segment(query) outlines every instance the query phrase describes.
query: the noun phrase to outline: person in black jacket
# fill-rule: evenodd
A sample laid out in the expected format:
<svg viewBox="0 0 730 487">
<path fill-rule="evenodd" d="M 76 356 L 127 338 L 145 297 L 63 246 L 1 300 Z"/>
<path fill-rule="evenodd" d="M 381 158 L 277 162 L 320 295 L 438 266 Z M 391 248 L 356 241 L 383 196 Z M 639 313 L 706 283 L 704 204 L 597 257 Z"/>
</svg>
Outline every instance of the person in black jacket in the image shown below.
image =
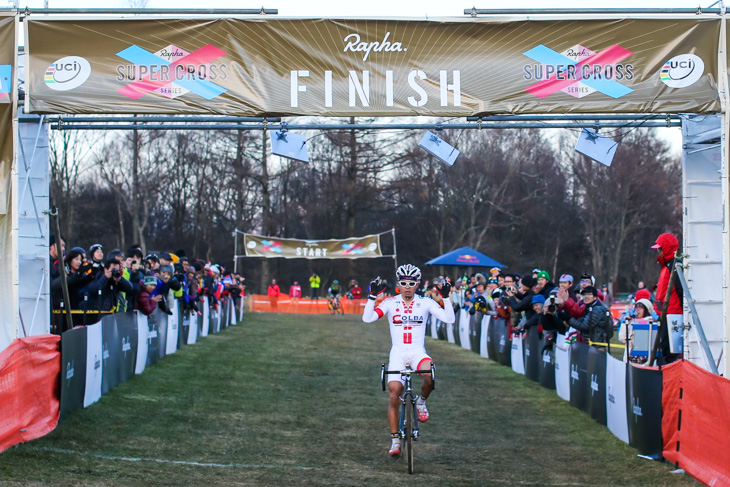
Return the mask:
<svg viewBox="0 0 730 487">
<path fill-rule="evenodd" d="M 95 281 L 88 285 L 89 295 L 89 300 L 87 306 L 89 310 L 110 311 L 120 308 L 123 310 L 124 306 L 119 306 L 124 300 L 122 293 L 132 294 L 134 290 L 132 285 L 128 280 L 123 277 L 118 260 L 110 260 L 106 262 L 103 271 L 98 272 Z"/>
<path fill-rule="evenodd" d="M 520 322 L 524 319 L 529 319 L 534 313 L 532 306 L 532 298 L 534 294 L 532 288 L 536 285 L 536 280 L 530 276 L 525 276 L 520 280 L 519 291 L 507 291 L 507 295 L 509 300 L 509 305 L 512 311 L 511 316 L 512 328 L 517 327 Z"/>
<path fill-rule="evenodd" d="M 80 290 L 93 281 L 93 276 L 91 273 L 90 265 L 84 266 L 83 261 L 83 249 L 79 248 L 74 248 L 66 254 L 64 259 L 65 271 L 70 303 L 66 303 L 67 307 L 71 309 L 80 309 L 81 295 Z M 61 303 L 63 299 L 62 283 L 60 274 L 51 281 L 51 290 L 53 309 L 61 309 Z"/>
<path fill-rule="evenodd" d="M 585 305 L 585 314 L 580 318 L 572 318 L 568 321 L 568 325 L 587 335 L 588 339 L 593 342 L 603 343 L 607 343 L 610 339 L 613 333 L 613 322 L 610 314 L 610 310 L 598 299 L 598 290 L 593 286 L 588 286 L 581 290 L 581 294 Z M 599 345 L 593 345 L 603 350 L 606 347 Z"/>
</svg>

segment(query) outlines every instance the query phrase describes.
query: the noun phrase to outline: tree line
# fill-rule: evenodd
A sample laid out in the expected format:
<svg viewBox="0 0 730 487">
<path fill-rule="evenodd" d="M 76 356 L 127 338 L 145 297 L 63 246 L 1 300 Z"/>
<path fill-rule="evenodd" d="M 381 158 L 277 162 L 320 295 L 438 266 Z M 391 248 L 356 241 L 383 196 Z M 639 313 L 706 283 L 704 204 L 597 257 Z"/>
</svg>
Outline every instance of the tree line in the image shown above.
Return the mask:
<svg viewBox="0 0 730 487">
<path fill-rule="evenodd" d="M 470 246 L 523 273 L 537 267 L 552 274 L 592 272 L 600 283 L 614 282 L 618 291 L 631 292 L 639 281 L 654 282 L 659 272 L 650 246 L 659 233 L 681 231 L 681 170 L 679 156 L 671 153 L 668 143 L 650 129 L 623 130 L 614 134 L 621 141 L 611 166 L 607 168 L 572 151 L 578 133 L 565 130 L 558 139 L 532 129 L 443 131 L 439 135 L 462 152 L 453 167 L 443 164 L 417 146 L 422 134 L 416 131 L 382 131 L 352 130 L 308 132 L 310 164 L 272 157 L 266 131 L 199 131 L 53 132 L 51 138 L 51 200 L 60 209 L 62 232 L 72 246 L 97 244 L 124 249 L 137 242 L 147 251 L 183 249 L 187 255 L 233 267 L 234 230 L 281 237 L 312 239 L 358 236 L 395 229 L 398 261 L 419 264 L 460 246 Z M 238 261 L 238 268 L 248 277 L 249 286 L 260 292 L 273 276 L 286 286 L 296 279 L 303 283 L 313 271 L 325 279 L 368 279 L 374 273 L 392 275 L 394 261 L 388 258 L 359 261 L 290 260 L 245 258 Z M 456 269 L 425 269 L 425 275 L 456 273 Z M 388 236 L 383 236 L 384 251 L 391 253 L 395 242 Z M 477 269 L 459 269 L 460 274 Z"/>
</svg>

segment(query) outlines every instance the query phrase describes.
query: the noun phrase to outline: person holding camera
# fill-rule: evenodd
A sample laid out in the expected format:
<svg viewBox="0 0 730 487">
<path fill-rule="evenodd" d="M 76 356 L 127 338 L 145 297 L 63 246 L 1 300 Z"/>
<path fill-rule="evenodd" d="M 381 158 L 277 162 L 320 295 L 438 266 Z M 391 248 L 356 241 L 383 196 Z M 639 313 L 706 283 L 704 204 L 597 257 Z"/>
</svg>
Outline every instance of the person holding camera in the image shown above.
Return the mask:
<svg viewBox="0 0 730 487">
<path fill-rule="evenodd" d="M 570 318 L 566 311 L 560 311 L 559 316 L 562 320 L 567 321 L 567 325 L 571 326 L 588 337 L 591 342 L 608 343 L 613 335 L 613 321 L 610 310 L 598 299 L 599 293 L 597 289 L 593 286 L 586 286 L 581 291 L 582 300 L 584 305 L 584 315 L 580 318 Z M 597 348 L 604 349 L 604 345 L 593 345 Z"/>
<path fill-rule="evenodd" d="M 528 319 L 533 315 L 532 299 L 534 295 L 532 288 L 536 285 L 536 279 L 529 276 L 524 276 L 520 281 L 519 290 L 515 290 L 513 287 L 507 289 L 506 293 L 511 311 L 511 325 L 513 329 L 517 328 L 519 323 L 522 321 L 524 315 L 524 319 Z"/>
<path fill-rule="evenodd" d="M 122 293 L 132 293 L 134 289 L 130 282 L 122 276 L 121 268 L 118 261 L 115 259 L 106 262 L 102 271 L 98 272 L 94 281 L 88 286 L 89 298 L 88 309 L 103 311 L 111 311 L 116 310 L 120 306 L 123 310 L 126 303 Z"/>
</svg>

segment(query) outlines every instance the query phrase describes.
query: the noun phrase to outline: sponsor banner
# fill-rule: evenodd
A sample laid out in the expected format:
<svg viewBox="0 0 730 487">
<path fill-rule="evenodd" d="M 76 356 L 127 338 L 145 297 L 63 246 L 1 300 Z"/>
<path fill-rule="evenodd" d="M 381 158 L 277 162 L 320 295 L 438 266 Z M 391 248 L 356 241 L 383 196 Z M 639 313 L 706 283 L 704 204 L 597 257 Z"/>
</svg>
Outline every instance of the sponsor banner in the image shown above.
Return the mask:
<svg viewBox="0 0 730 487">
<path fill-rule="evenodd" d="M 497 358 L 499 363 L 506 366 L 511 367 L 511 337 L 509 333 L 509 327 L 507 323 L 504 319 L 498 319 L 495 324 L 495 345 Z"/>
<path fill-rule="evenodd" d="M 166 341 L 165 354 L 168 355 L 175 353 L 177 349 L 179 329 L 179 301 L 173 298 L 171 292 L 168 298 L 168 303 L 172 303 L 170 310 L 173 314 L 167 316 Z"/>
<path fill-rule="evenodd" d="M 235 326 L 237 323 L 236 314 L 237 316 L 237 309 L 236 305 L 237 299 L 231 298 L 229 298 L 229 318 L 228 325 L 231 326 Z"/>
<path fill-rule="evenodd" d="M 164 353 L 164 348 L 161 349 L 160 344 L 162 340 L 161 333 L 161 325 L 162 313 L 157 307 L 151 314 L 146 317 L 148 331 L 146 339 L 147 343 L 147 359 L 146 366 L 154 365 L 161 356 L 161 353 Z"/>
<path fill-rule="evenodd" d="M 489 337 L 491 316 L 489 315 L 484 315 L 481 322 L 481 325 L 479 341 L 479 352 L 481 356 L 486 358 L 490 358 L 490 351 L 489 347 L 490 343 Z"/>
<path fill-rule="evenodd" d="M 541 348 L 540 343 L 540 337 L 536 327 L 527 331 L 523 336 L 523 345 L 525 360 L 525 375 L 530 379 L 537 382 L 539 381 L 541 365 L 541 356 L 540 352 Z"/>
<path fill-rule="evenodd" d="M 555 368 L 555 387 L 557 395 L 562 399 L 566 401 L 570 401 L 571 383 L 571 366 L 570 362 L 571 356 L 571 352 L 570 345 L 566 343 L 565 334 L 557 334 L 556 343 L 554 348 Z"/>
<path fill-rule="evenodd" d="M 589 413 L 588 406 L 590 394 L 590 379 L 588 375 L 588 358 L 590 346 L 584 343 L 572 343 L 570 351 L 571 355 L 570 360 L 570 405 Z"/>
<path fill-rule="evenodd" d="M 525 367 L 524 356 L 523 341 L 521 336 L 519 334 L 512 336 L 511 347 L 511 365 L 514 372 L 525 375 Z"/>
<path fill-rule="evenodd" d="M 84 408 L 98 401 L 101 396 L 102 380 L 102 327 L 101 323 L 97 323 L 87 326 L 87 345 L 86 376 L 84 400 Z"/>
<path fill-rule="evenodd" d="M 208 336 L 210 327 L 210 309 L 208 303 L 208 297 L 204 296 L 198 308 L 202 311 L 202 316 L 199 320 L 200 328 L 200 332 L 199 336 L 204 337 Z"/>
<path fill-rule="evenodd" d="M 239 322 L 243 321 L 245 305 L 245 298 L 246 297 L 242 296 L 239 299 L 239 305 L 238 312 L 239 310 L 238 319 Z"/>
<path fill-rule="evenodd" d="M 662 459 L 662 431 L 661 427 L 662 411 L 662 371 L 652 368 L 629 366 L 627 385 L 627 410 L 629 429 L 629 444 L 638 450 L 640 454 L 657 459 Z"/>
<path fill-rule="evenodd" d="M 471 335 L 470 333 L 471 323 L 474 318 L 473 316 L 463 310 L 462 310 L 460 314 L 460 318 L 457 323 L 458 323 L 458 343 L 461 347 L 471 351 L 471 346 L 470 339 Z"/>
<path fill-rule="evenodd" d="M 178 321 L 178 339 L 177 350 L 181 349 L 187 342 L 187 338 L 189 331 L 189 321 L 185 319 L 185 314 L 182 301 L 175 299 L 176 304 Z"/>
<path fill-rule="evenodd" d="M 91 20 L 27 18 L 26 23 L 26 102 L 31 112 L 78 113 L 209 113 L 235 115 L 412 116 L 465 116 L 490 113 L 720 112 L 716 81 L 720 19 L 659 19 L 523 20 L 476 18 L 406 19 L 134 19 Z"/>
<path fill-rule="evenodd" d="M 455 327 L 458 326 L 458 323 L 462 318 L 463 309 L 456 317 L 455 323 L 449 324 L 442 323 L 442 326 L 445 326 L 446 330 L 446 340 L 450 343 L 456 343 L 456 340 L 454 330 Z"/>
<path fill-rule="evenodd" d="M 244 234 L 244 245 L 246 256 L 251 257 L 280 258 L 329 259 L 354 259 L 382 257 L 379 235 L 373 235 L 344 239 L 314 240 L 306 240 L 261 236 L 249 234 Z"/>
<path fill-rule="evenodd" d="M 438 334 L 437 324 L 437 320 L 431 316 L 429 316 L 429 327 L 430 337 L 435 339 L 439 339 L 440 338 Z"/>
<path fill-rule="evenodd" d="M 17 66 L 17 33 L 18 15 L 12 12 L 1 12 L 0 17 L 0 66 L 0 215 L 9 214 L 11 187 L 11 169 L 13 165 L 15 149 L 15 131 L 13 127 L 13 120 L 16 116 L 17 98 L 16 80 L 18 75 L 14 72 L 14 66 Z"/>
<path fill-rule="evenodd" d="M 591 346 L 588 351 L 588 362 L 587 373 L 589 380 L 588 413 L 599 423 L 605 426 L 607 424 L 606 389 L 606 352 Z"/>
<path fill-rule="evenodd" d="M 221 316 L 220 306 L 213 303 L 211 303 L 209 315 L 210 323 L 210 330 L 212 333 L 216 333 L 220 332 Z"/>
<path fill-rule="evenodd" d="M 610 431 L 618 438 L 625 443 L 629 443 L 628 423 L 626 395 L 626 386 L 627 364 L 607 354 L 606 373 L 606 394 L 607 426 Z"/>
<path fill-rule="evenodd" d="M 118 382 L 122 383 L 131 379 L 135 373 L 138 349 L 138 340 L 137 319 L 133 312 L 119 313 L 114 315 L 119 339 L 119 347 L 118 371 L 119 375 Z"/>
<path fill-rule="evenodd" d="M 545 349 L 545 339 L 543 338 L 540 342 L 540 364 L 539 383 L 544 387 L 550 389 L 556 389 L 556 373 L 554 351 L 554 347 L 550 349 Z"/>
<path fill-rule="evenodd" d="M 121 347 L 116 317 L 116 314 L 103 317 L 100 324 L 102 331 L 102 376 L 101 393 L 105 394 L 118 385 L 120 376 L 119 369 L 121 365 Z"/>
<path fill-rule="evenodd" d="M 480 353 L 480 344 L 479 340 L 481 335 L 481 330 L 482 322 L 484 315 L 481 311 L 471 317 L 469 325 L 470 339 L 470 349 L 476 353 Z"/>
<path fill-rule="evenodd" d="M 500 322 L 504 322 L 503 318 L 496 317 L 490 320 L 487 336 L 487 352 L 490 359 L 495 361 L 499 361 L 498 352 L 498 346 L 499 340 L 497 336 L 497 331 L 500 325 Z"/>
<path fill-rule="evenodd" d="M 62 333 L 61 346 L 61 389 L 60 416 L 62 420 L 71 410 L 83 408 L 86 385 L 86 365 L 87 355 L 86 351 L 87 341 L 87 327 L 79 327 Z"/>
<path fill-rule="evenodd" d="M 197 342 L 199 328 L 198 319 L 199 315 L 194 312 L 186 312 L 183 316 L 184 321 L 187 321 L 188 325 L 188 332 L 186 338 L 188 346 Z"/>
<path fill-rule="evenodd" d="M 147 316 L 141 313 L 137 310 L 135 310 L 134 315 L 137 326 L 137 349 L 135 370 L 135 374 L 141 374 L 144 370 L 147 363 L 149 352 L 149 330 L 150 332 Z"/>
</svg>

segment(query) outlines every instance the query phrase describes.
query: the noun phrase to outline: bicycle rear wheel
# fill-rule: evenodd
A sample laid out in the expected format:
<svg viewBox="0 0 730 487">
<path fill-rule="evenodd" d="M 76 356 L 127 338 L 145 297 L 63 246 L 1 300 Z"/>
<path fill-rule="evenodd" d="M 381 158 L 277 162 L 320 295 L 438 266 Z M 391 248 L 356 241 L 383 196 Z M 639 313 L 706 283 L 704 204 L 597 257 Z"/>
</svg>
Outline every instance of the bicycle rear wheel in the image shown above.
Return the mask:
<svg viewBox="0 0 730 487">
<path fill-rule="evenodd" d="M 413 407 L 412 398 L 407 401 L 405 405 L 406 412 L 405 417 L 405 425 L 404 432 L 406 437 L 405 439 L 406 459 L 408 466 L 408 470 L 409 474 L 412 474 L 414 469 L 413 435 L 414 417 L 414 407 Z"/>
</svg>

